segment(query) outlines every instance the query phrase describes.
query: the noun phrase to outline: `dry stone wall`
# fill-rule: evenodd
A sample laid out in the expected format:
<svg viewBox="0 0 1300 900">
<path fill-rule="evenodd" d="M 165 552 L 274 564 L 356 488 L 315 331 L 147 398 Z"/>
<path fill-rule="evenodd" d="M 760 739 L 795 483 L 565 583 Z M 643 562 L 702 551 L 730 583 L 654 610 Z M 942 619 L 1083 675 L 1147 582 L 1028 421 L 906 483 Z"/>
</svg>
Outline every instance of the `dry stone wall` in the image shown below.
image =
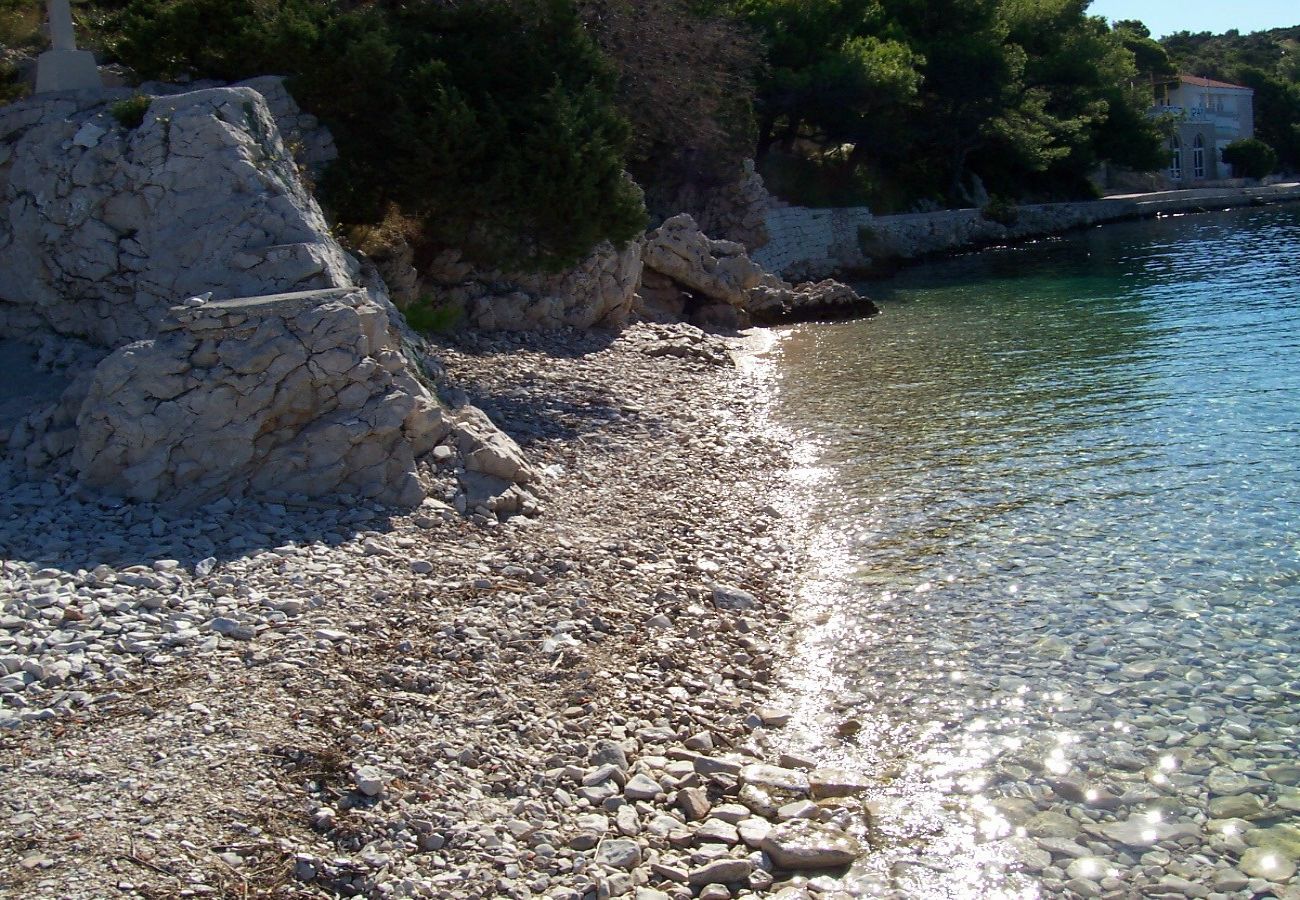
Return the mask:
<svg viewBox="0 0 1300 900">
<path fill-rule="evenodd" d="M 765 220 L 772 240 L 754 255 L 755 260 L 773 271 L 792 277 L 816 277 L 847 269 L 869 268 L 873 260 L 907 259 L 1047 235 L 1138 214 L 1135 204 L 1127 201 L 1106 200 L 1074 203 L 1028 205 L 1015 208 L 1016 220 L 1008 225 L 987 218 L 980 209 L 949 210 L 875 217 L 868 208 L 812 208 L 792 206 L 770 209 Z"/>
<path fill-rule="evenodd" d="M 793 206 L 774 206 L 766 212 L 766 227 L 771 240 L 750 256 L 765 268 L 793 279 L 816 277 L 843 270 L 863 269 L 880 260 L 910 259 L 1056 234 L 1105 222 L 1292 199 L 1293 191 L 1287 188 L 1256 187 L 1250 188 L 1188 190 L 1137 198 L 1113 198 L 1079 202 L 1016 206 L 1013 221 L 1004 224 L 986 217 L 980 209 L 949 210 L 875 217 L 867 207 L 818 209 Z"/>
<path fill-rule="evenodd" d="M 855 259 L 858 228 L 875 220 L 868 208 L 829 209 L 785 206 L 769 209 L 764 220 L 770 241 L 752 254 L 754 259 L 770 271 L 790 276 L 820 277 L 842 268 L 844 261 Z"/>
</svg>

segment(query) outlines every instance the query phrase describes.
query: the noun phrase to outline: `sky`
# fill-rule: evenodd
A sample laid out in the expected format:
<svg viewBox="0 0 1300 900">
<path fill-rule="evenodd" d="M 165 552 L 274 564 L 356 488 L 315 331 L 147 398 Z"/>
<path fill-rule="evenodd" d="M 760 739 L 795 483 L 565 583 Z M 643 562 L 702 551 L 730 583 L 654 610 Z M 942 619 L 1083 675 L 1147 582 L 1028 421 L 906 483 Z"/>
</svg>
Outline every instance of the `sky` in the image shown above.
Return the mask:
<svg viewBox="0 0 1300 900">
<path fill-rule="evenodd" d="M 1119 19 L 1141 19 L 1150 29 L 1153 37 L 1162 37 L 1170 33 L 1183 30 L 1219 33 L 1235 28 L 1243 33 L 1279 27 L 1300 25 L 1300 7 L 1295 0 L 1240 0 L 1233 2 L 1218 0 L 1094 0 L 1089 8 L 1090 14 L 1102 16 L 1111 21 Z"/>
</svg>

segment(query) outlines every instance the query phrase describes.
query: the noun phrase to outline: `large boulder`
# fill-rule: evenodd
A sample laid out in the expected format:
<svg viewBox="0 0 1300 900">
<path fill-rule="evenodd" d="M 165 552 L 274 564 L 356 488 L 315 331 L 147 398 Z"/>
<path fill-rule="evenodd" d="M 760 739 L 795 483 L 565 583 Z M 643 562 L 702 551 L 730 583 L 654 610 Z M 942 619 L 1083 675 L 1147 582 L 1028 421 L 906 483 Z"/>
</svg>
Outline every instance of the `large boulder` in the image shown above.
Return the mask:
<svg viewBox="0 0 1300 900">
<path fill-rule="evenodd" d="M 158 337 L 122 346 L 97 367 L 76 420 L 77 439 L 72 462 L 82 484 L 115 495 L 189 505 L 228 496 L 285 494 L 312 497 L 349 493 L 396 505 L 417 505 L 424 496 L 414 463 L 452 431 L 438 402 L 412 374 L 388 325 L 387 312 L 362 289 L 347 288 L 220 301 L 175 308 Z"/>
<path fill-rule="evenodd" d="M 363 497 L 394 505 L 417 505 L 424 497 L 419 459 L 442 441 L 476 478 L 493 480 L 492 513 L 531 509 L 532 499 L 518 485 L 536 478 L 514 443 L 475 409 L 445 410 L 429 383 L 437 368 L 392 304 L 378 272 L 349 256 L 334 239 L 279 130 L 277 120 L 310 144 L 303 164 L 322 163 L 333 153 L 326 133 L 292 104 L 279 79 L 259 79 L 247 85 L 162 94 L 140 107 L 130 91 L 49 94 L 0 108 L 0 336 L 86 347 L 62 371 L 67 385 L 57 403 L 33 394 L 0 433 L 0 448 L 36 469 L 57 464 L 88 489 L 138 499 L 190 506 L 223 495 Z"/>
<path fill-rule="evenodd" d="M 761 284 L 766 273 L 760 266 L 749 259 L 742 245 L 730 241 L 712 240 L 703 233 L 689 214 L 680 214 L 667 220 L 648 236 L 643 256 L 645 266 L 702 296 L 737 307 L 743 307 L 749 290 Z"/>
<path fill-rule="evenodd" d="M 874 304 L 847 285 L 831 280 L 793 285 L 768 272 L 749 258 L 741 244 L 712 239 L 703 233 L 688 214 L 674 216 L 648 236 L 644 253 L 645 271 L 641 285 L 642 313 L 652 318 L 671 319 L 685 316 L 705 326 L 737 327 L 751 322 L 760 324 L 873 315 L 878 311 Z"/>
<path fill-rule="evenodd" d="M 11 333 L 33 331 L 42 326 L 110 348 L 152 336 L 173 303 L 186 296 L 209 294 L 219 299 L 352 285 L 355 266 L 330 235 L 321 211 L 302 181 L 263 96 L 251 87 L 226 87 L 154 98 L 138 123 L 131 120 L 127 90 L 98 94 L 44 94 L 0 109 L 0 326 Z"/>
</svg>

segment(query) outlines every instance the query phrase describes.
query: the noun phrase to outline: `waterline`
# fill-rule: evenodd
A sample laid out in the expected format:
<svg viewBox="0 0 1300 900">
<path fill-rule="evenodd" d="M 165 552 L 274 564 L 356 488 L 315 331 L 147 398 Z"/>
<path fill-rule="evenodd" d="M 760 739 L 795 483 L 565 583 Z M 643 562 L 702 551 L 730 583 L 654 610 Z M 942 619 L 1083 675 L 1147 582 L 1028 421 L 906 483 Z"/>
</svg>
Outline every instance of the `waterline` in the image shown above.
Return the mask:
<svg viewBox="0 0 1300 900">
<path fill-rule="evenodd" d="M 1300 770 L 1292 770 L 1300 726 L 1300 361 L 1300 210 L 1284 208 L 1119 226 L 1028 247 L 948 261 L 869 287 L 886 312 L 871 322 L 791 329 L 781 340 L 780 414 L 798 427 L 809 451 L 795 492 L 808 505 L 814 563 L 802 593 L 804 623 L 790 696 L 800 712 L 798 745 L 876 779 L 877 850 L 853 871 L 906 896 L 1017 896 L 1186 890 L 1187 883 L 1230 894 L 1283 881 L 1300 846 Z"/>
</svg>

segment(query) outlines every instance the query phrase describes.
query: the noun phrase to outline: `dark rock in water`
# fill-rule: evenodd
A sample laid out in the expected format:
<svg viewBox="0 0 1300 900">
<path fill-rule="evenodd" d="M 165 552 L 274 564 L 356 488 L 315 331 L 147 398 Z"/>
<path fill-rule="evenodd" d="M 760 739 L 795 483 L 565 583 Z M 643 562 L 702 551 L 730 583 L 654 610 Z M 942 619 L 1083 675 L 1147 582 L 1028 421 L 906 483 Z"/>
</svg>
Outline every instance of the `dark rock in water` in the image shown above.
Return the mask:
<svg viewBox="0 0 1300 900">
<path fill-rule="evenodd" d="M 867 298 L 860 295 L 851 286 L 829 279 L 816 283 L 805 283 L 792 287 L 783 283 L 762 285 L 750 291 L 746 309 L 752 321 L 758 324 L 771 324 L 784 322 L 821 321 L 870 317 L 879 313 L 879 309 Z"/>
</svg>

